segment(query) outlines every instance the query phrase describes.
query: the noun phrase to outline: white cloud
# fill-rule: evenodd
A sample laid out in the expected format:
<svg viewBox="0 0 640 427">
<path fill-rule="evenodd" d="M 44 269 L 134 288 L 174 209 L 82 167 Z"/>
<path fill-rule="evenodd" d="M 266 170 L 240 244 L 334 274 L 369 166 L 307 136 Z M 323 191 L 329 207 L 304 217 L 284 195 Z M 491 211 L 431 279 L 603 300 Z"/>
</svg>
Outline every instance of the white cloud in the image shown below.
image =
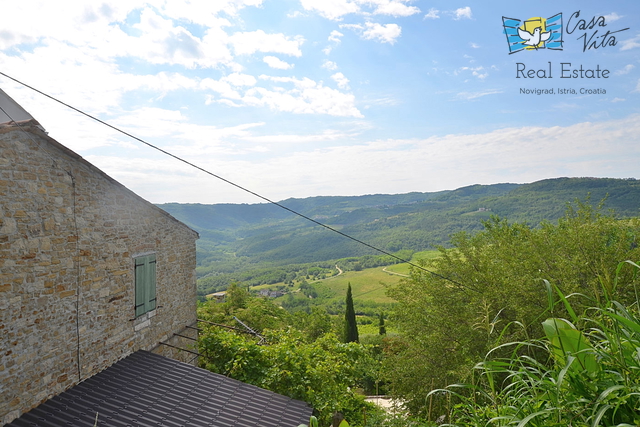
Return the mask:
<svg viewBox="0 0 640 427">
<path fill-rule="evenodd" d="M 483 67 L 479 67 L 473 70 L 472 71 L 472 75 L 482 80 L 486 78 L 488 76 L 488 72 L 484 71 L 484 69 Z"/>
<path fill-rule="evenodd" d="M 367 100 L 367 104 L 365 108 L 369 108 L 372 106 L 396 106 L 401 104 L 401 103 L 398 99 L 391 97 L 382 97 L 384 98 L 371 99 Z"/>
<path fill-rule="evenodd" d="M 467 6 L 467 7 L 457 9 L 453 12 L 455 21 L 456 20 L 465 19 L 471 19 L 472 17 L 472 13 L 471 8 Z"/>
<path fill-rule="evenodd" d="M 239 100 L 243 97 L 240 92 L 239 93 L 240 88 L 234 87 L 227 81 L 210 79 L 211 78 L 206 78 L 201 81 L 199 86 L 201 89 L 213 91 L 219 94 L 220 98 Z M 213 103 L 214 98 L 207 98 L 207 104 Z"/>
<path fill-rule="evenodd" d="M 401 34 L 401 28 L 396 24 L 389 24 L 383 25 L 376 23 L 366 22 L 366 28 L 363 34 L 363 38 L 370 40 L 374 40 L 379 41 L 383 43 L 387 43 L 394 44 L 396 40 Z"/>
<path fill-rule="evenodd" d="M 346 0 L 301 0 L 301 4 L 305 10 L 315 11 L 325 18 L 332 20 L 341 20 L 343 16 L 352 13 L 357 13 L 360 11 L 360 7 L 354 2 Z"/>
<path fill-rule="evenodd" d="M 124 51 L 132 56 L 143 58 L 154 64 L 177 64 L 192 68 L 200 64 L 199 59 L 204 57 L 201 40 L 194 36 L 187 30 L 180 26 L 174 26 L 173 21 L 160 16 L 153 10 L 146 8 L 142 13 L 139 22 L 132 27 L 141 32 L 142 36 L 129 38 L 128 49 Z"/>
<path fill-rule="evenodd" d="M 328 39 L 328 40 L 337 44 L 341 43 L 341 37 L 343 37 L 343 34 L 336 30 L 332 30 Z"/>
<path fill-rule="evenodd" d="M 360 31 L 364 29 L 364 26 L 360 24 L 340 24 L 339 27 L 341 28 L 345 28 L 350 29 L 354 31 Z"/>
<path fill-rule="evenodd" d="M 293 78 L 284 78 L 261 76 L 261 78 L 279 83 L 285 83 L 292 84 L 293 88 L 287 89 L 281 86 L 272 91 L 264 88 L 254 88 L 247 92 L 245 98 L 248 105 L 266 106 L 279 111 L 284 111 L 299 114 L 326 114 L 335 116 L 356 117 L 364 117 L 355 106 L 355 97 L 351 94 L 346 94 L 334 89 L 329 88 L 308 78 L 299 79 Z"/>
<path fill-rule="evenodd" d="M 0 26 L 2 34 L 0 38 L 0 49 L 24 43 L 37 43 L 48 38 L 68 41 L 75 45 L 86 45 L 96 41 L 92 37 L 98 34 L 105 35 L 105 24 L 123 21 L 132 10 L 143 8 L 145 0 L 117 1 L 107 3 L 89 2 L 77 0 L 70 0 L 66 2 L 63 14 L 59 3 L 42 0 L 25 0 L 20 2 L 8 2 L 2 5 L 2 13 L 0 17 Z M 114 28 L 109 28 L 112 33 Z"/>
<path fill-rule="evenodd" d="M 237 87 L 242 86 L 255 86 L 257 81 L 256 78 L 250 75 L 238 73 L 233 73 L 227 76 L 226 76 L 221 79 L 223 81 L 228 82 L 232 85 Z"/>
<path fill-rule="evenodd" d="M 377 14 L 388 15 L 396 17 L 400 16 L 403 17 L 410 16 L 415 14 L 420 13 L 420 8 L 413 6 L 407 6 L 405 3 L 408 1 L 404 0 L 367 0 L 365 1 L 359 1 L 362 3 L 366 3 L 375 4 L 375 8 L 372 14 Z"/>
<path fill-rule="evenodd" d="M 374 40 L 383 43 L 387 43 L 394 44 L 401 33 L 401 27 L 396 24 L 389 24 L 383 25 L 378 23 L 366 22 L 364 26 L 360 24 L 341 24 L 339 28 L 348 28 L 360 34 L 363 39 L 368 40 Z"/>
<path fill-rule="evenodd" d="M 8 74 L 13 75 L 48 93 L 61 99 L 65 102 L 92 114 L 118 114 L 126 94 L 135 91 L 141 96 L 159 99 L 171 91 L 196 89 L 198 85 L 197 81 L 177 73 L 161 72 L 154 74 L 135 75 L 119 70 L 116 64 L 62 42 L 50 41 L 47 46 L 36 47 L 32 52 L 26 52 L 19 56 L 0 54 L 0 61 Z M 42 121 L 51 115 L 45 109 L 44 113 L 28 110 Z M 35 102 L 35 109 L 41 109 L 42 102 Z"/>
<path fill-rule="evenodd" d="M 329 88 L 308 78 L 280 77 L 262 75 L 258 78 L 267 85 L 254 85 L 246 89 L 237 87 L 229 84 L 228 78 L 217 81 L 212 79 L 206 79 L 201 82 L 202 87 L 215 92 L 217 96 L 210 95 L 207 99 L 208 104 L 216 103 L 236 107 L 248 106 L 259 107 L 266 107 L 276 111 L 287 112 L 298 114 L 325 114 L 334 116 L 353 117 L 364 117 L 355 106 L 355 95 L 342 93 L 338 90 Z"/>
<path fill-rule="evenodd" d="M 23 43 L 34 43 L 36 47 L 26 46 L 27 52 L 34 48 L 51 46 L 60 42 L 75 49 L 74 59 L 85 55 L 107 62 L 120 58 L 132 57 L 154 64 L 167 64 L 184 66 L 188 68 L 203 67 L 215 67 L 221 65 L 231 65 L 232 57 L 227 46 L 227 36 L 223 28 L 231 24 L 225 19 L 213 18 L 209 19 L 203 37 L 196 36 L 184 27 L 176 24 L 179 20 L 166 18 L 159 13 L 163 10 L 147 6 L 147 2 L 142 0 L 114 1 L 107 3 L 95 3 L 79 2 L 75 7 L 69 4 L 64 13 L 60 13 L 60 8 L 50 2 L 24 1 L 19 8 L 13 11 L 4 8 L 2 17 L 23 16 L 29 19 L 13 19 L 2 22 L 3 34 L 0 38 L 0 49 Z M 135 11 L 139 11 L 139 22 L 124 25 L 125 21 L 135 15 Z M 39 10 L 31 14 L 30 10 Z M 130 32 L 125 34 L 124 28 Z"/>
<path fill-rule="evenodd" d="M 244 140 L 259 143 L 272 145 L 295 144 L 321 142 L 347 140 L 358 134 L 330 129 L 326 129 L 321 132 L 316 134 L 274 134 L 254 136 L 248 136 L 243 138 Z"/>
<path fill-rule="evenodd" d="M 279 53 L 299 57 L 302 55 L 300 47 L 304 42 L 304 38 L 300 36 L 294 37 L 293 39 L 281 33 L 277 34 L 268 34 L 261 30 L 247 32 L 238 32 L 229 37 L 229 41 L 237 55 L 250 55 L 256 52 L 273 53 Z"/>
<path fill-rule="evenodd" d="M 280 69 L 285 70 L 290 69 L 294 67 L 295 66 L 279 59 L 279 58 L 272 56 L 264 56 L 263 61 L 270 67 L 276 69 Z"/>
<path fill-rule="evenodd" d="M 457 97 L 461 99 L 467 100 L 471 100 L 479 98 L 484 96 L 496 94 L 503 93 L 503 91 L 495 89 L 491 89 L 489 90 L 474 92 L 461 92 L 457 94 Z"/>
<path fill-rule="evenodd" d="M 332 71 L 337 69 L 338 67 L 336 63 L 335 62 L 326 60 L 323 64 L 322 67 Z"/>
<path fill-rule="evenodd" d="M 211 25 L 211 21 L 216 19 L 221 12 L 234 16 L 242 9 L 249 6 L 257 7 L 262 4 L 262 0 L 226 0 L 204 1 L 178 0 L 169 0 L 156 3 L 156 7 L 159 7 L 163 13 L 176 19 L 184 20 L 198 24 L 207 26 Z"/>
<path fill-rule="evenodd" d="M 285 155 L 255 160 L 216 155 L 212 152 L 199 155 L 197 151 L 190 151 L 191 158 L 222 176 L 274 200 L 315 195 L 347 195 L 453 189 L 472 184 L 492 184 L 498 182 L 529 182 L 557 176 L 594 176 L 625 177 L 637 175 L 637 160 L 640 155 L 640 116 L 636 115 L 623 119 L 592 123 L 586 122 L 564 127 L 510 127 L 479 134 L 459 134 L 400 140 L 389 139 L 367 141 L 351 145 L 325 145 L 315 148 L 299 143 L 299 149 L 289 150 Z M 113 159 L 105 170 L 138 193 L 155 202 L 175 201 L 208 203 L 233 202 L 256 203 L 260 201 L 214 179 L 175 165 L 168 161 L 156 163 L 140 156 L 133 156 L 132 160 Z M 338 133 L 299 135 L 302 141 L 314 142 L 345 140 L 345 135 Z M 279 140 L 280 135 L 265 135 L 256 138 L 250 133 L 242 139 L 267 144 Z M 610 161 L 610 154 L 623 151 L 627 155 L 615 162 Z M 143 169 L 145 177 L 130 175 Z M 294 142 L 294 138 L 283 135 L 287 141 Z M 163 185 L 145 186 L 150 182 Z"/>
<path fill-rule="evenodd" d="M 635 89 L 631 92 L 640 92 L 640 79 L 639 79 Z"/>
<path fill-rule="evenodd" d="M 605 19 L 605 22 L 608 23 L 613 22 L 622 18 L 624 16 L 619 15 L 615 12 L 610 13 L 612 14 L 603 15 Z"/>
<path fill-rule="evenodd" d="M 420 13 L 420 9 L 418 7 L 406 5 L 412 0 L 355 0 L 351 1 L 347 0 L 301 0 L 301 4 L 305 10 L 313 11 L 328 19 L 338 21 L 348 14 L 371 15 L 384 15 L 398 17 L 405 17 Z"/>
<path fill-rule="evenodd" d="M 435 9 L 436 8 L 431 8 L 428 13 L 424 16 L 424 19 L 436 19 L 440 18 L 439 14 L 439 10 Z"/>
<path fill-rule="evenodd" d="M 624 75 L 630 73 L 635 67 L 635 66 L 631 64 L 627 64 L 626 66 L 621 69 L 616 71 L 614 74 L 619 75 Z"/>
<path fill-rule="evenodd" d="M 470 71 L 474 77 L 476 77 L 480 79 L 484 79 L 488 76 L 488 72 L 486 70 L 483 66 L 478 66 L 480 67 L 462 67 L 454 72 L 454 75 L 457 75 L 464 71 Z M 469 62 L 473 62 L 475 61 L 471 61 Z"/>
<path fill-rule="evenodd" d="M 619 98 L 617 97 L 610 101 L 613 103 L 622 102 L 627 101 L 623 98 Z"/>
<path fill-rule="evenodd" d="M 336 30 L 333 30 L 327 40 L 337 45 L 341 43 L 341 37 L 343 37 L 343 34 Z M 332 46 L 328 46 L 322 50 L 325 55 L 329 55 L 333 49 Z"/>
<path fill-rule="evenodd" d="M 622 51 L 629 50 L 635 48 L 640 47 L 640 34 L 635 37 L 630 39 L 624 40 L 620 42 L 622 46 L 621 46 L 620 50 Z"/>
<path fill-rule="evenodd" d="M 341 72 L 339 72 L 332 75 L 331 78 L 337 83 L 339 88 L 344 89 L 346 89 L 350 86 L 348 85 L 349 81 Z"/>
<path fill-rule="evenodd" d="M 480 45 L 479 45 L 475 43 L 471 42 L 470 44 L 469 42 L 470 47 L 476 49 L 480 48 Z"/>
</svg>

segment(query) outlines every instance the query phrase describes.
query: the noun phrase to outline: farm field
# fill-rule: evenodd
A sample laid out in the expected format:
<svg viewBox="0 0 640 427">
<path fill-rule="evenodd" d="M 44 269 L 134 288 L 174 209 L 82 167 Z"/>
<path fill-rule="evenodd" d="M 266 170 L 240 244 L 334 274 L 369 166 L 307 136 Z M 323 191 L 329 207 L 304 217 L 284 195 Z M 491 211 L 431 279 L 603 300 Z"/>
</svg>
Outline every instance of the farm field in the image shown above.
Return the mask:
<svg viewBox="0 0 640 427">
<path fill-rule="evenodd" d="M 431 250 L 425 251 L 416 252 L 412 257 L 410 261 L 414 263 L 418 263 L 421 260 L 433 259 L 439 255 L 439 252 L 436 250 Z M 385 270 L 389 272 L 398 274 L 409 275 L 411 266 L 406 263 L 394 264 L 396 265 L 387 266 Z"/>
</svg>

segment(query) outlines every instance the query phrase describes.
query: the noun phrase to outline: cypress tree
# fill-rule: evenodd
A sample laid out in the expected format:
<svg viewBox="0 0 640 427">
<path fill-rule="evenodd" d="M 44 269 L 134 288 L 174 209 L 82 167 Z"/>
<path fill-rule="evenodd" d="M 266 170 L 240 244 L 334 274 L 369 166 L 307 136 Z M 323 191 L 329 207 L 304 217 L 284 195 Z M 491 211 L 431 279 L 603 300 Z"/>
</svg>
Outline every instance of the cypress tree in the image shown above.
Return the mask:
<svg viewBox="0 0 640 427">
<path fill-rule="evenodd" d="M 384 321 L 384 314 L 382 311 L 379 315 L 379 335 L 386 335 L 386 329 Z"/>
<path fill-rule="evenodd" d="M 356 321 L 356 317 L 353 303 L 352 292 L 350 283 L 349 282 L 346 299 L 345 324 L 345 342 L 358 342 L 359 340 L 358 331 Z"/>
</svg>

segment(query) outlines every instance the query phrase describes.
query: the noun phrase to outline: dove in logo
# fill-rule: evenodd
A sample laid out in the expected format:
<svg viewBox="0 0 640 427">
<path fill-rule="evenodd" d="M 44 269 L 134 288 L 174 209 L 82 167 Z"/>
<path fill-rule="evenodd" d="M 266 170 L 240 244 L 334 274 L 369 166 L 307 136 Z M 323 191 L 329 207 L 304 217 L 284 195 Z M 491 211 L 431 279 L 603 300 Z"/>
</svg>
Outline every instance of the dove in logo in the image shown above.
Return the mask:
<svg viewBox="0 0 640 427">
<path fill-rule="evenodd" d="M 562 13 L 559 13 L 549 18 L 537 17 L 533 17 L 526 20 L 504 17 L 502 17 L 503 23 L 503 32 L 506 36 L 509 48 L 509 55 L 521 51 L 532 51 L 542 49 L 563 50 L 563 22 Z"/>
<path fill-rule="evenodd" d="M 537 48 L 540 43 L 548 40 L 551 36 L 551 32 L 542 32 L 541 27 L 536 27 L 532 33 L 523 29 L 518 28 L 518 35 L 524 40 L 523 44 L 528 46 L 532 46 Z"/>
</svg>

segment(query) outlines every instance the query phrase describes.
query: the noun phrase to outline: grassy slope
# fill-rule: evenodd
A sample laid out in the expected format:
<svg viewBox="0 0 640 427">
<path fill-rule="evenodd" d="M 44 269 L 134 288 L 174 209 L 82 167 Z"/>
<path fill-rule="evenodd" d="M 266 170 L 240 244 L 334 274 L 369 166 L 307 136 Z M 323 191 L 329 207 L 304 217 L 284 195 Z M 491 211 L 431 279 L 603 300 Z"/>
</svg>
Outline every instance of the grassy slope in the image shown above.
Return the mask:
<svg viewBox="0 0 640 427">
<path fill-rule="evenodd" d="M 310 282 L 318 293 L 318 304 L 325 304 L 337 301 L 344 301 L 348 284 L 351 283 L 355 302 L 361 301 L 379 304 L 390 304 L 394 302 L 385 292 L 386 286 L 397 284 L 401 279 L 409 274 L 411 266 L 405 262 L 389 266 L 365 269 L 358 271 L 348 271 L 336 276 L 321 280 Z M 432 258 L 438 255 L 438 251 L 424 251 L 414 254 L 411 261 L 415 263 L 419 260 Z M 263 285 L 251 287 L 254 291 L 262 289 L 274 289 L 285 286 L 283 282 L 270 285 Z M 296 286 L 293 289 L 294 293 L 300 286 Z"/>
<path fill-rule="evenodd" d="M 386 296 L 385 291 L 385 285 L 391 285 L 397 283 L 401 278 L 400 276 L 392 275 L 383 271 L 383 267 L 378 267 L 359 271 L 350 271 L 337 276 L 314 283 L 315 288 L 322 299 L 343 301 L 346 296 L 347 284 L 351 283 L 354 301 L 357 305 L 357 301 L 370 301 L 376 303 L 393 303 L 392 299 Z"/>
</svg>

